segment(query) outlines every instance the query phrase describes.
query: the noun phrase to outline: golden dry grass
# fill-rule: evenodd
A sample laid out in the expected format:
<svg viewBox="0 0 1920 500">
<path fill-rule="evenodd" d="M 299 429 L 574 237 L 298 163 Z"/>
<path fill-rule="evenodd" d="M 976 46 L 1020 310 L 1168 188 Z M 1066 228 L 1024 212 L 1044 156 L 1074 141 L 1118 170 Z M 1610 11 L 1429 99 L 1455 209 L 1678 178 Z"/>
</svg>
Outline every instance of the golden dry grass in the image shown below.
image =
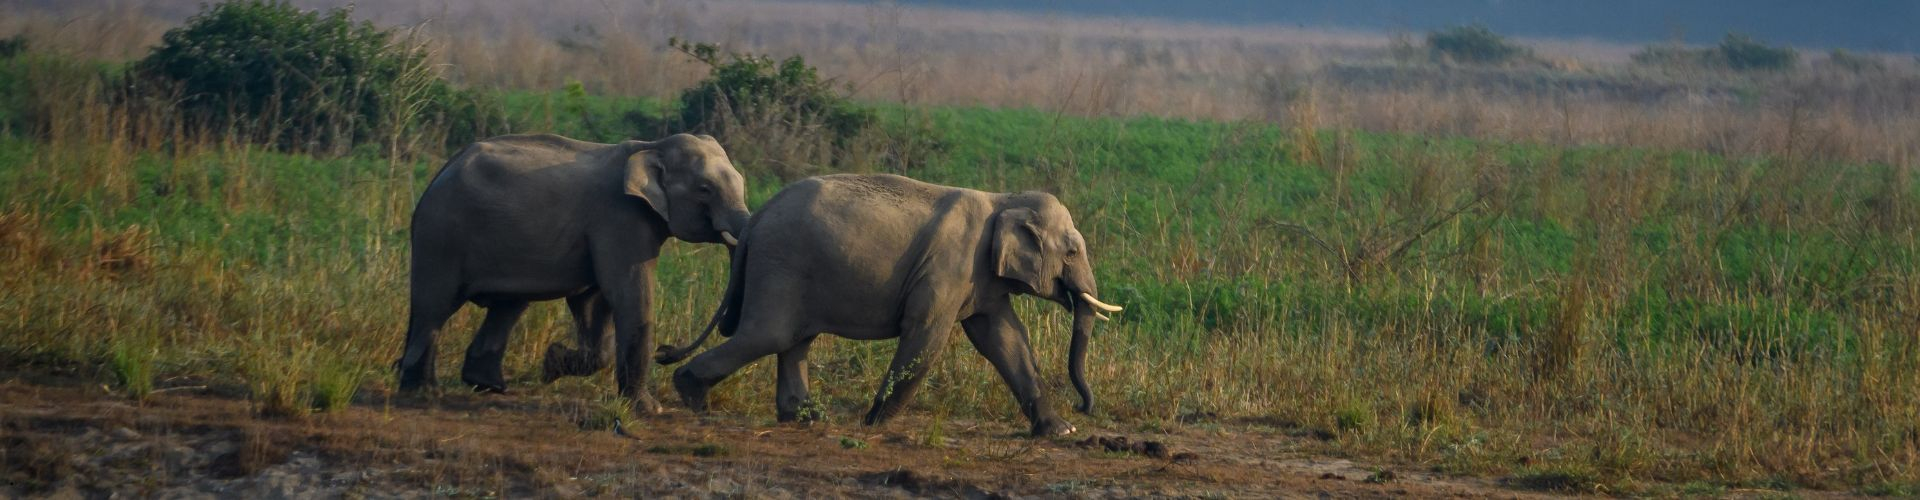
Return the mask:
<svg viewBox="0 0 1920 500">
<path fill-rule="evenodd" d="M 1866 75 L 1811 70 L 1787 75 L 1645 74 L 1598 54 L 1589 69 L 1440 67 L 1385 59 L 1386 38 L 1354 33 L 1210 28 L 1133 21 L 1065 20 L 889 7 L 738 2 L 634 4 L 609 13 L 601 3 L 440 4 L 401 2 L 361 7 L 368 16 L 399 24 L 425 19 L 449 75 L 471 86 L 549 90 L 576 79 L 596 93 L 668 97 L 705 71 L 664 48 L 670 34 L 761 52 L 802 55 L 874 102 L 1040 108 L 1056 133 L 1009 160 L 985 154 L 926 173 L 987 188 L 1062 188 L 1102 253 L 1103 271 L 1163 307 L 1191 298 L 1192 314 L 1133 309 L 1095 342 L 1090 377 L 1108 403 L 1091 425 L 1142 430 L 1246 424 L 1329 437 L 1327 449 L 1389 458 L 1451 472 L 1576 478 L 1579 487 L 1697 479 L 1733 486 L 1913 484 L 1920 467 L 1919 341 L 1920 275 L 1901 262 L 1915 254 L 1916 95 L 1911 68 Z M 122 109 L 48 79 L 46 136 L 10 145 L 20 173 L 0 216 L 0 288 L 29 291 L 0 302 L 14 355 L 49 365 L 90 364 L 113 346 L 161 344 L 153 372 L 245 381 L 258 412 L 301 414 L 329 381 L 364 377 L 380 392 L 400 334 L 406 213 L 432 163 L 271 154 L 177 126 L 163 114 Z M 696 329 L 718 292 L 717 251 L 675 243 L 662 263 L 664 340 Z M 985 362 L 954 345 L 914 411 L 1011 416 L 1005 391 Z M 848 415 L 870 395 L 887 343 L 825 342 L 813 355 L 822 399 Z M 529 375 L 547 342 L 565 336 L 567 321 L 550 305 L 529 315 L 508 356 L 508 374 Z M 767 366 L 752 367 L 720 387 L 714 403 L 726 411 L 764 417 L 771 395 Z M 59 15 L 20 22 L 53 49 L 108 60 L 127 48 L 43 29 Z M 1152 178 L 1126 154 L 1159 153 L 1162 147 L 1224 185 Z M 1026 311 L 1043 367 L 1062 367 L 1062 315 L 1036 307 Z M 146 220 L 216 221 L 167 229 L 117 222 L 169 195 L 214 208 L 207 214 L 148 213 Z M 1061 117 L 1157 115 L 1231 122 L 1182 126 L 1067 119 Z M 1566 90 L 1620 78 L 1639 84 L 1623 92 Z M 337 227 L 297 232 L 274 224 L 300 216 Z M 449 325 L 451 346 L 477 323 L 471 311 Z M 1488 86 L 1544 74 L 1575 84 Z M 1314 188 L 1304 196 L 1268 179 L 1292 179 Z M 165 26 L 100 19 L 87 26 Z M 1340 73 L 1357 66 L 1387 79 Z M 124 8 L 102 19 L 149 15 Z M 1383 139 L 1366 130 L 1422 135 Z M 1682 89 L 1650 99 L 1647 87 Z M 1180 132 L 1183 145 L 1153 141 Z"/>
</svg>

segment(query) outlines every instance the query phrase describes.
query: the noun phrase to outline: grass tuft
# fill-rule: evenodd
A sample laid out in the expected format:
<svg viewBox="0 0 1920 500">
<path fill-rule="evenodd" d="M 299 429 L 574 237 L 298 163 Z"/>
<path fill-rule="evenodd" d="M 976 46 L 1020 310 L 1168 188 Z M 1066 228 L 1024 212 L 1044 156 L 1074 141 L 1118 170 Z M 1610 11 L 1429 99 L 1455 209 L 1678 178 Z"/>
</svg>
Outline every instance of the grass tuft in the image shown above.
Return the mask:
<svg viewBox="0 0 1920 500">
<path fill-rule="evenodd" d="M 336 412 L 350 406 L 355 396 L 368 373 L 364 367 L 352 361 L 333 356 L 327 356 L 316 362 L 311 379 L 311 396 L 314 409 L 323 412 Z"/>
<path fill-rule="evenodd" d="M 144 400 L 154 389 L 154 361 L 157 355 L 157 348 L 151 339 L 118 337 L 109 346 L 108 366 L 118 387 L 129 397 L 136 400 Z"/>
</svg>

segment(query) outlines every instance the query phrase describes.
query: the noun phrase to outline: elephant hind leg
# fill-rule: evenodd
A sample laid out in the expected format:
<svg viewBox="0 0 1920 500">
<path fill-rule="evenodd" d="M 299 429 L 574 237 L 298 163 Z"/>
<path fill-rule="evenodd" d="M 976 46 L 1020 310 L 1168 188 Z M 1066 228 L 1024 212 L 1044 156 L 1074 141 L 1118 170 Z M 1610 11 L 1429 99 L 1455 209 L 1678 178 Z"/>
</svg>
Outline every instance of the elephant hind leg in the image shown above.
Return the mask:
<svg viewBox="0 0 1920 500">
<path fill-rule="evenodd" d="M 411 293 L 408 328 L 401 358 L 396 364 L 399 372 L 399 388 L 403 391 L 415 391 L 436 381 L 435 358 L 435 338 L 448 320 L 457 312 L 463 303 L 456 288 L 448 287 L 444 290 L 423 283 L 417 271 Z"/>
<path fill-rule="evenodd" d="M 575 323 L 576 348 L 569 348 L 559 342 L 551 343 L 546 352 L 543 364 L 543 381 L 549 383 L 562 377 L 593 375 L 613 362 L 613 350 L 612 311 L 604 296 L 595 290 L 568 297 L 567 304 Z"/>
<path fill-rule="evenodd" d="M 462 380 L 473 388 L 474 392 L 503 393 L 507 390 L 502 371 L 504 351 L 511 332 L 518 320 L 528 307 L 528 303 L 523 301 L 499 301 L 489 305 L 485 319 L 469 345 L 462 371 Z"/>
<path fill-rule="evenodd" d="M 673 385 L 687 407 L 696 412 L 706 411 L 707 393 L 711 388 L 746 365 L 766 356 L 790 351 L 807 341 L 817 332 L 803 332 L 790 303 L 761 302 L 762 309 L 744 311 L 738 334 L 719 345 L 699 354 L 675 371 L 673 378 Z M 788 356 L 782 359 L 804 361 L 804 350 L 798 357 Z M 767 294 L 768 297 L 780 297 L 780 294 Z M 797 374 L 804 377 L 804 370 Z M 783 295 L 790 298 L 798 295 Z"/>
<path fill-rule="evenodd" d="M 808 387 L 807 358 L 814 338 L 809 338 L 778 354 L 778 368 L 776 378 L 776 398 L 777 422 L 792 422 L 798 420 L 813 420 L 823 416 L 809 413 L 807 407 L 810 403 L 810 392 Z"/>
</svg>

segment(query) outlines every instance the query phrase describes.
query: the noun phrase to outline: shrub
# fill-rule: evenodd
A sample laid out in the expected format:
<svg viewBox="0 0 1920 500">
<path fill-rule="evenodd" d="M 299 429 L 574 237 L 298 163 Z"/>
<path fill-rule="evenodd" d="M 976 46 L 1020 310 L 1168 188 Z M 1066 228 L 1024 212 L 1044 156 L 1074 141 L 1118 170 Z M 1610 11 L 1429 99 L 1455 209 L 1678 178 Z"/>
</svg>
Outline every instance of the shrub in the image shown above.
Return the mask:
<svg viewBox="0 0 1920 500">
<path fill-rule="evenodd" d="M 809 170 L 830 161 L 873 123 L 875 117 L 838 93 L 830 80 L 821 80 L 817 71 L 798 56 L 776 61 L 770 56 L 734 53 L 723 55 L 717 45 L 670 40 L 671 45 L 710 67 L 710 76 L 680 94 L 682 126 L 719 137 L 732 150 L 744 146 L 749 160 L 761 157 L 784 179 L 816 173 Z"/>
<path fill-rule="evenodd" d="M 1845 71 L 1855 73 L 1879 72 L 1887 70 L 1886 64 L 1880 59 L 1872 56 L 1857 54 L 1841 49 L 1834 49 L 1829 53 L 1828 64 L 1833 67 Z"/>
<path fill-rule="evenodd" d="M 87 92 L 99 89 L 110 77 L 103 69 L 71 58 L 50 56 L 42 53 L 25 53 L 0 59 L 0 133 L 9 132 L 24 135 L 39 135 L 45 133 L 59 113 L 72 113 L 76 103 L 94 95 Z"/>
<path fill-rule="evenodd" d="M 1477 25 L 1457 26 L 1431 32 L 1427 35 L 1427 43 L 1434 58 L 1464 63 L 1483 64 L 1496 64 L 1508 62 L 1531 55 L 1531 50 L 1513 43 L 1482 25 Z"/>
<path fill-rule="evenodd" d="M 0 39 L 0 59 L 8 59 L 19 55 L 25 52 L 28 46 L 28 41 L 23 34 L 17 34 L 13 36 L 5 39 Z"/>
<path fill-rule="evenodd" d="M 1681 45 L 1675 44 L 1650 45 L 1631 55 L 1632 62 L 1639 65 L 1673 67 L 1678 68 L 1707 67 L 1713 65 L 1708 51 L 1688 49 Z"/>
<path fill-rule="evenodd" d="M 330 150 L 342 153 L 357 143 L 384 140 L 397 147 L 403 134 L 422 132 L 426 123 L 443 121 L 452 129 L 446 141 L 461 144 L 472 139 L 487 120 L 484 106 L 469 93 L 454 90 L 429 67 L 425 47 L 366 22 L 352 22 L 350 8 L 305 12 L 283 1 L 237 0 L 209 5 L 182 26 L 166 32 L 157 48 L 134 65 L 134 72 L 149 89 L 177 96 L 183 112 L 204 126 L 232 130 L 250 140 L 306 151 Z"/>
<path fill-rule="evenodd" d="M 1790 69 L 1797 63 L 1798 53 L 1791 48 L 1771 46 L 1744 35 L 1730 33 L 1716 47 L 1703 49 L 1689 49 L 1676 44 L 1648 46 L 1630 57 L 1635 64 L 1680 68 L 1730 69 L 1743 71 L 1756 70 L 1768 71 Z M 1841 56 L 1835 58 L 1835 63 L 1839 64 L 1850 56 L 1841 51 Z"/>
<path fill-rule="evenodd" d="M 1716 49 L 1727 67 L 1737 70 L 1778 70 L 1791 68 L 1796 64 L 1798 57 L 1797 52 L 1790 48 L 1771 46 L 1744 35 L 1729 33 Z"/>
</svg>

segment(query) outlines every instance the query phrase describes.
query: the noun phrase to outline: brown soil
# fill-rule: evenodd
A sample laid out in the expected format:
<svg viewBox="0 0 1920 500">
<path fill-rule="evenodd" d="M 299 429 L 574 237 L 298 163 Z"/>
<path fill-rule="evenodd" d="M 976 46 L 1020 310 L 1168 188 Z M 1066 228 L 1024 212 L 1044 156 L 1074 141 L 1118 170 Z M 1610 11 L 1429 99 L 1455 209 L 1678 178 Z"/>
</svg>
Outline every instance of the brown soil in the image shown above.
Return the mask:
<svg viewBox="0 0 1920 500">
<path fill-rule="evenodd" d="M 802 498 L 837 497 L 1342 497 L 1529 497 L 1535 493 L 1505 489 L 1488 479 L 1438 477 L 1410 467 L 1381 467 L 1301 453 L 1313 438 L 1255 426 L 1222 426 L 1149 434 L 1081 425 L 1079 434 L 1056 440 L 1020 438 L 1016 422 L 947 420 L 933 444 L 929 416 L 910 414 L 879 428 L 839 424 L 777 425 L 737 416 L 695 417 L 681 410 L 624 424 L 620 431 L 582 430 L 586 407 L 534 387 L 512 395 L 392 399 L 377 394 L 344 411 L 299 418 L 258 418 L 245 400 L 191 389 L 165 391 L 137 404 L 93 384 L 17 379 L 0 381 L 0 462 L 7 488 L 0 496 L 94 497 L 109 494 L 177 498 L 600 496 Z"/>
</svg>

